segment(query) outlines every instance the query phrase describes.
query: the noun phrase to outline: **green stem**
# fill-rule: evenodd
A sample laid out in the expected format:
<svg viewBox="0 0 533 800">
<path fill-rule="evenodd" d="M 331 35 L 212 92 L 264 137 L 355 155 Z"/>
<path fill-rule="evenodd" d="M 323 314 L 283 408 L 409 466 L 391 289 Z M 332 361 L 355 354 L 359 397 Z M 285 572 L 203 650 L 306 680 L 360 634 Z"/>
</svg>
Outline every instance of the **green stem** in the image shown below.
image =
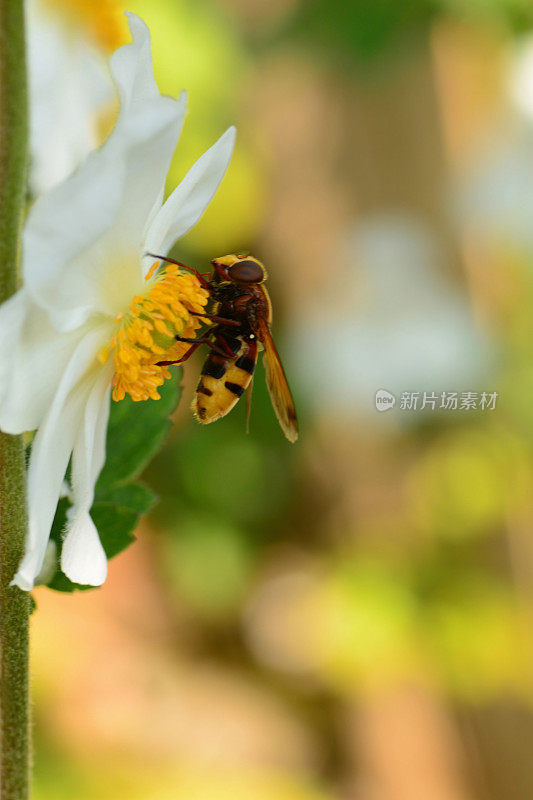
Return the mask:
<svg viewBox="0 0 533 800">
<path fill-rule="evenodd" d="M 25 473 L 22 437 L 0 433 L 0 656 L 1 664 L 0 687 L 0 760 L 1 800 L 26 800 L 29 796 L 29 724 L 28 657 L 29 595 L 10 584 L 23 552 L 26 529 Z M 17 268 L 21 224 L 24 204 L 27 157 L 27 102 L 23 0 L 0 0 L 0 302 L 4 302 L 16 291 L 18 283 Z M 2 347 L 8 347 L 10 342 L 2 342 Z"/>
</svg>

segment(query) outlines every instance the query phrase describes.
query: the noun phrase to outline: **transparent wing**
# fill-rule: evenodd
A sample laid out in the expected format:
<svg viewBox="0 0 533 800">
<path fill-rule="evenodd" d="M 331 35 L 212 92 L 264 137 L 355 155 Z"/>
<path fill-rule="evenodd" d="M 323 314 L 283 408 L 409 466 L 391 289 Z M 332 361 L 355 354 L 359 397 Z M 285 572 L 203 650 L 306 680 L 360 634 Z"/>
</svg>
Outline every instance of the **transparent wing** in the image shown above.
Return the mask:
<svg viewBox="0 0 533 800">
<path fill-rule="evenodd" d="M 258 335 L 265 348 L 263 359 L 266 373 L 266 381 L 273 407 L 281 427 L 287 439 L 291 442 L 295 442 L 298 437 L 298 426 L 295 407 L 281 361 L 272 339 L 268 325 L 265 320 L 259 319 L 258 324 Z"/>
</svg>

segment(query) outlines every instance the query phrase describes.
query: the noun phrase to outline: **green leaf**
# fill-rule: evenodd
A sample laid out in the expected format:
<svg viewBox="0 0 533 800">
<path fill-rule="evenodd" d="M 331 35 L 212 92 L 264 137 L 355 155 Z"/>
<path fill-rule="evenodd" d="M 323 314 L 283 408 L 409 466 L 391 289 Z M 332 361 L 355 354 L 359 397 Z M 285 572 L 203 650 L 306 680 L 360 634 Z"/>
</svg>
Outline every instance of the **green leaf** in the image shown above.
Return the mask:
<svg viewBox="0 0 533 800">
<path fill-rule="evenodd" d="M 105 492 L 113 485 L 131 480 L 139 475 L 162 444 L 171 426 L 169 416 L 175 409 L 179 400 L 180 390 L 178 375 L 175 375 L 159 389 L 162 399 L 135 402 L 128 397 L 121 401 L 112 403 L 107 438 L 107 456 L 105 464 L 97 484 L 97 493 Z"/>
<path fill-rule="evenodd" d="M 96 501 L 91 508 L 91 516 L 99 532 L 102 544 L 109 560 L 126 548 L 134 539 L 132 532 L 136 527 L 141 516 L 148 511 L 155 501 L 155 495 L 146 487 L 140 484 L 131 484 L 122 487 L 114 493 L 114 498 L 103 501 Z"/>
<path fill-rule="evenodd" d="M 146 513 L 154 503 L 155 497 L 154 493 L 146 486 L 143 483 L 135 482 L 116 487 L 105 493 L 98 494 L 91 510 L 91 515 L 96 506 L 114 505 L 134 511 L 140 514 Z"/>
<path fill-rule="evenodd" d="M 175 375 L 160 388 L 161 400 L 134 403 L 129 397 L 117 403 L 112 401 L 106 446 L 106 461 L 95 490 L 95 499 L 90 511 L 108 560 L 122 551 L 135 540 L 133 533 L 141 516 L 149 510 L 156 498 L 153 492 L 141 483 L 134 481 L 161 445 L 171 426 L 169 416 L 177 404 L 180 390 L 178 375 Z M 60 571 L 61 549 L 70 501 L 66 498 L 61 498 L 58 504 L 51 533 L 51 537 L 57 544 L 57 571 L 47 586 L 58 591 L 69 592 L 94 588 L 73 583 Z"/>
</svg>

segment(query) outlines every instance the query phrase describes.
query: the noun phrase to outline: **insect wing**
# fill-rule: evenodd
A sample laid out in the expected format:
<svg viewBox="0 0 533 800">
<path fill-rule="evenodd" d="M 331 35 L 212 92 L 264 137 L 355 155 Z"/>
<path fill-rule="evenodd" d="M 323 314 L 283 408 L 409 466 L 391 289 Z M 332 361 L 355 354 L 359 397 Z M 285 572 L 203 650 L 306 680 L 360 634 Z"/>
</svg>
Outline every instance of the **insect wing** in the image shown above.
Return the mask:
<svg viewBox="0 0 533 800">
<path fill-rule="evenodd" d="M 281 361 L 272 339 L 268 325 L 265 320 L 259 320 L 258 335 L 265 348 L 263 359 L 266 375 L 266 381 L 273 407 L 281 427 L 287 439 L 291 442 L 295 442 L 298 437 L 298 427 L 295 407 Z"/>
</svg>

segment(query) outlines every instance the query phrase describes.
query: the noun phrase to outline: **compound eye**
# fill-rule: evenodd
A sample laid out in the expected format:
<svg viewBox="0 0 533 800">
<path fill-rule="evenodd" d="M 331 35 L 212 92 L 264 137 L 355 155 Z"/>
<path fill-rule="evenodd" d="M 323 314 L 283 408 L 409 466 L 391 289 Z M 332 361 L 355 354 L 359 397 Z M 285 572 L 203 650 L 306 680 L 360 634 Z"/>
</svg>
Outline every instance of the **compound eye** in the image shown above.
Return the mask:
<svg viewBox="0 0 533 800">
<path fill-rule="evenodd" d="M 264 272 L 260 264 L 250 259 L 238 261 L 228 269 L 228 275 L 232 280 L 245 283 L 260 283 L 264 278 Z"/>
</svg>

